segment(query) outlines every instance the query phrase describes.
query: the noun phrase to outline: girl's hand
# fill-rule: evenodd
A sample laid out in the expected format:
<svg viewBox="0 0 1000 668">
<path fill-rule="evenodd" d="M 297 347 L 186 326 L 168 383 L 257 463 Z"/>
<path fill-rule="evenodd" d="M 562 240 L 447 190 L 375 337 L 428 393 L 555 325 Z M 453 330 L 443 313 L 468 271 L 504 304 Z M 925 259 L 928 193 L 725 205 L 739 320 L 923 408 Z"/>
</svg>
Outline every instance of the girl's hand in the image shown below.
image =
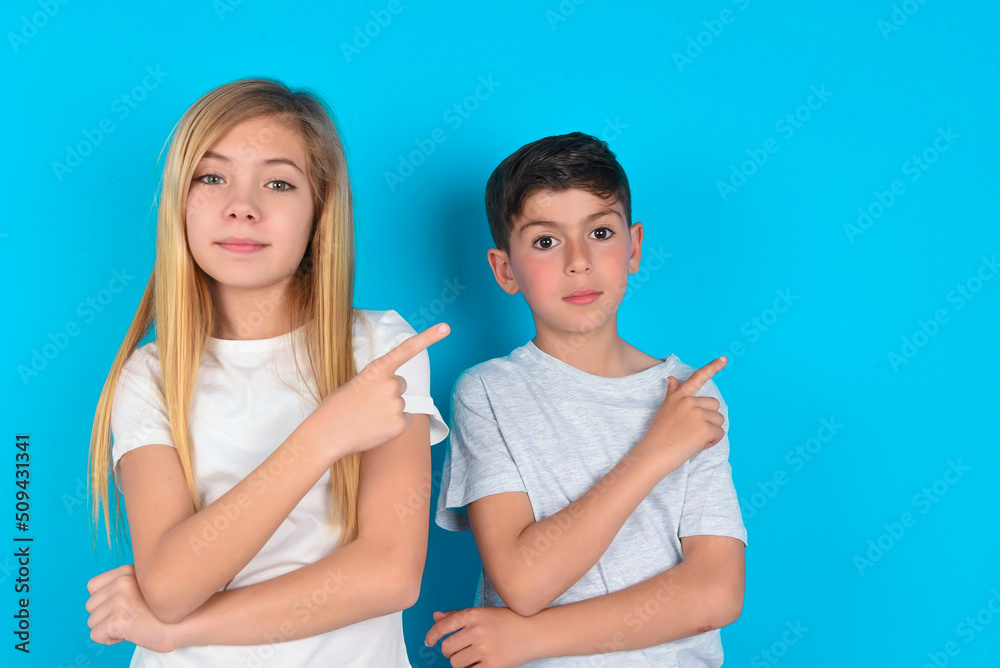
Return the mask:
<svg viewBox="0 0 1000 668">
<path fill-rule="evenodd" d="M 103 573 L 90 580 L 87 586 L 91 595 L 85 606 L 90 615 L 88 625 L 91 630 L 91 639 L 98 643 L 108 645 L 115 644 L 124 640 L 157 652 L 170 652 L 177 648 L 172 625 L 162 622 L 153 615 L 141 593 L 136 580 L 133 566 L 128 564 Z"/>
<path fill-rule="evenodd" d="M 504 607 L 475 607 L 458 611 L 433 612 L 435 623 L 425 637 L 425 645 L 432 646 L 445 635 L 452 634 L 441 643 L 441 651 L 454 668 L 462 668 L 473 665 L 483 668 L 513 668 L 536 658 L 530 646 L 531 634 L 528 628 L 529 620 Z"/>
<path fill-rule="evenodd" d="M 384 355 L 372 361 L 351 380 L 326 397 L 295 431 L 307 443 L 322 448 L 336 448 L 331 454 L 334 460 L 349 454 L 365 451 L 378 446 L 404 433 L 413 424 L 413 416 L 403 411 L 405 404 L 402 396 L 406 389 L 405 380 L 395 374 L 399 367 L 433 344 L 446 337 L 450 332 L 449 326 L 442 323 L 411 337 Z"/>
</svg>

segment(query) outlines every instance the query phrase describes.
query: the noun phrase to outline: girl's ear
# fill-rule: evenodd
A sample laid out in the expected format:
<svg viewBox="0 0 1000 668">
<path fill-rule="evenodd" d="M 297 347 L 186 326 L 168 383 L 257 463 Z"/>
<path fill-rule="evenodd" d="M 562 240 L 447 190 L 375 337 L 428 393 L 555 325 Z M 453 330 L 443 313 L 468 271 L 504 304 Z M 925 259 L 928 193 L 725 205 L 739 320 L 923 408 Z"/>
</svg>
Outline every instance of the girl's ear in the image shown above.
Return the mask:
<svg viewBox="0 0 1000 668">
<path fill-rule="evenodd" d="M 496 248 L 493 248 L 488 250 L 488 260 L 497 282 L 504 291 L 509 295 L 513 295 L 519 292 L 519 289 L 514 278 L 511 268 L 508 254 L 504 251 Z"/>
</svg>

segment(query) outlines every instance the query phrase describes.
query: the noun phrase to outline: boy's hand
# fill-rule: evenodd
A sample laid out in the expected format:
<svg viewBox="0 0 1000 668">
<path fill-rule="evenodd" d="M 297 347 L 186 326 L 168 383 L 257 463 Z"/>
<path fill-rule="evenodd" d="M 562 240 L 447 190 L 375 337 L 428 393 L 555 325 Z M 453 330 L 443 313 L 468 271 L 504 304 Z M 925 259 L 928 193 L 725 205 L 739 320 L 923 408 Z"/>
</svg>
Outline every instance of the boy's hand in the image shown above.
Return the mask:
<svg viewBox="0 0 1000 668">
<path fill-rule="evenodd" d="M 712 397 L 694 396 L 711 377 L 728 363 L 726 357 L 720 357 L 693 373 L 685 382 L 681 383 L 672 375 L 668 380 L 667 394 L 646 435 L 635 448 L 641 448 L 661 461 L 666 468 L 664 475 L 673 471 L 699 452 L 720 442 L 725 435 L 723 428 L 724 416 L 719 412 L 720 402 Z"/>
<path fill-rule="evenodd" d="M 514 668 L 535 658 L 530 647 L 531 635 L 528 629 L 528 618 L 522 617 L 505 607 L 475 607 L 458 611 L 434 612 L 433 616 L 436 622 L 425 636 L 425 645 L 429 647 L 448 634 L 453 634 L 443 640 L 440 650 L 454 668 L 462 668 L 475 665 L 481 668 Z"/>
<path fill-rule="evenodd" d="M 382 356 L 372 361 L 352 379 L 326 397 L 296 430 L 304 441 L 315 447 L 331 450 L 332 461 L 352 453 L 365 451 L 378 446 L 404 433 L 413 424 L 413 416 L 404 411 L 405 380 L 395 373 L 401 366 L 426 349 L 444 338 L 451 332 L 447 324 L 439 324 L 409 338 Z"/>
</svg>

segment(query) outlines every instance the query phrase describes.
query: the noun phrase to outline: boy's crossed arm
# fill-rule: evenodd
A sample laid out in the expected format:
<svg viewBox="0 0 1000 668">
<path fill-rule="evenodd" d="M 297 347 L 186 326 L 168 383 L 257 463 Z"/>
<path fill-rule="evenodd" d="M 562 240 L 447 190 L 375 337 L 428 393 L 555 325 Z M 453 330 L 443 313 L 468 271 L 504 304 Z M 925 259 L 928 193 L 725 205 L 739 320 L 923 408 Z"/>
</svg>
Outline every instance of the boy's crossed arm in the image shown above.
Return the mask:
<svg viewBox="0 0 1000 668">
<path fill-rule="evenodd" d="M 722 357 L 695 372 L 683 385 L 670 377 L 666 397 L 644 438 L 607 474 L 576 501 L 554 515 L 535 523 L 528 495 L 522 492 L 501 493 L 483 497 L 467 505 L 469 518 L 485 570 L 500 597 L 514 612 L 526 617 L 540 612 L 579 580 L 600 559 L 630 515 L 661 480 L 699 451 L 722 440 L 724 434 L 718 399 L 694 396 L 726 362 Z M 576 630 L 590 625 L 573 621 L 575 609 L 585 602 L 589 621 L 595 614 L 589 606 L 612 606 L 596 617 L 618 617 L 617 609 L 637 597 L 644 603 L 648 598 L 647 587 L 659 592 L 667 572 L 682 592 L 670 609 L 698 607 L 697 614 L 685 614 L 679 627 L 676 615 L 664 629 L 659 626 L 631 638 L 627 649 L 658 644 L 728 624 L 739 615 L 743 590 L 742 541 L 710 535 L 681 539 L 686 562 L 654 578 L 609 596 L 560 607 L 560 615 L 544 617 L 558 627 L 566 623 Z M 732 555 L 737 546 L 740 554 L 721 564 L 707 563 L 701 556 L 710 552 L 692 546 L 704 543 L 723 545 L 719 553 Z M 465 626 L 467 615 L 437 623 L 427 637 L 432 645 L 440 636 Z M 562 654 L 585 654 L 599 651 L 592 641 L 593 635 L 584 635 L 585 646 Z M 461 632 L 441 646 L 444 651 L 460 642 Z M 503 611 L 498 615 L 476 609 L 481 616 L 503 617 Z M 572 634 L 561 634 L 560 638 L 571 643 Z M 554 530 L 558 532 L 558 540 L 548 538 Z"/>
<path fill-rule="evenodd" d="M 502 493 L 483 497 L 468 504 L 469 521 L 486 571 L 503 602 L 520 615 L 529 616 L 545 608 L 574 584 L 597 563 L 630 515 L 664 477 L 679 468 L 694 455 L 724 438 L 723 415 L 719 412 L 720 402 L 715 398 L 694 396 L 701 388 L 727 361 L 720 357 L 694 373 L 683 383 L 669 377 L 666 397 L 642 440 L 613 468 L 581 497 L 554 515 L 536 522 L 528 496 L 523 492 Z M 546 549 L 535 548 L 546 539 L 546 531 L 558 533 L 558 540 L 545 540 Z"/>
<path fill-rule="evenodd" d="M 442 642 L 441 651 L 457 667 L 479 664 L 493 668 L 517 666 L 536 659 L 634 650 L 666 643 L 728 625 L 739 617 L 742 607 L 744 583 L 744 545 L 739 539 L 723 536 L 700 535 L 682 538 L 683 562 L 657 575 L 616 592 L 564 605 L 547 608 L 530 617 L 524 617 L 506 608 L 474 608 L 448 613 L 435 613 L 436 622 L 424 639 L 430 647 L 445 635 L 453 634 Z"/>
</svg>

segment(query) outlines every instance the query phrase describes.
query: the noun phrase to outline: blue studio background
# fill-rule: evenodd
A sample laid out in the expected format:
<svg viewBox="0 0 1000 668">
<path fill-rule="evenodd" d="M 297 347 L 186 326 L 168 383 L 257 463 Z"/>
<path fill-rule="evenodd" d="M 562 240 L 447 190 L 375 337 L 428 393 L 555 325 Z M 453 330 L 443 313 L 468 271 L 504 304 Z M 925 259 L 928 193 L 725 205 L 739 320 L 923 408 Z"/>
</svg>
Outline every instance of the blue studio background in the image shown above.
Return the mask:
<svg viewBox="0 0 1000 668">
<path fill-rule="evenodd" d="M 622 335 L 643 350 L 699 366 L 724 353 L 732 360 L 716 379 L 731 408 L 732 470 L 749 534 L 746 598 L 741 618 L 722 632 L 728 666 L 986 666 L 1000 657 L 1000 588 L 995 417 L 998 331 L 997 123 L 1000 8 L 990 2 L 697 0 L 681 3 L 550 0 L 495 4 L 374 0 L 290 5 L 233 0 L 146 4 L 16 0 L 0 9 L 6 187 L 0 233 L 4 354 L 0 515 L 0 664 L 14 666 L 126 666 L 132 646 L 99 647 L 88 638 L 85 582 L 115 564 L 103 543 L 92 547 L 86 502 L 87 445 L 97 396 L 152 268 L 159 154 L 175 121 L 203 92 L 234 79 L 263 75 L 314 88 L 332 105 L 348 148 L 358 218 L 357 306 L 400 311 L 416 328 L 445 319 L 454 333 L 431 351 L 434 399 L 447 419 L 451 386 L 460 370 L 523 344 L 534 332 L 526 306 L 496 287 L 485 260 L 490 241 L 482 200 L 486 178 L 499 161 L 527 141 L 579 129 L 607 139 L 631 178 L 634 218 L 646 224 L 645 262 L 619 315 Z M 421 600 L 405 614 L 406 638 L 414 666 L 446 666 L 438 651 L 421 647 L 433 611 L 470 605 L 480 566 L 472 538 L 433 527 Z M 31 653 L 13 650 L 16 566 L 13 556 L 15 439 L 20 432 L 31 441 Z M 445 445 L 433 448 L 439 468 Z"/>
</svg>

